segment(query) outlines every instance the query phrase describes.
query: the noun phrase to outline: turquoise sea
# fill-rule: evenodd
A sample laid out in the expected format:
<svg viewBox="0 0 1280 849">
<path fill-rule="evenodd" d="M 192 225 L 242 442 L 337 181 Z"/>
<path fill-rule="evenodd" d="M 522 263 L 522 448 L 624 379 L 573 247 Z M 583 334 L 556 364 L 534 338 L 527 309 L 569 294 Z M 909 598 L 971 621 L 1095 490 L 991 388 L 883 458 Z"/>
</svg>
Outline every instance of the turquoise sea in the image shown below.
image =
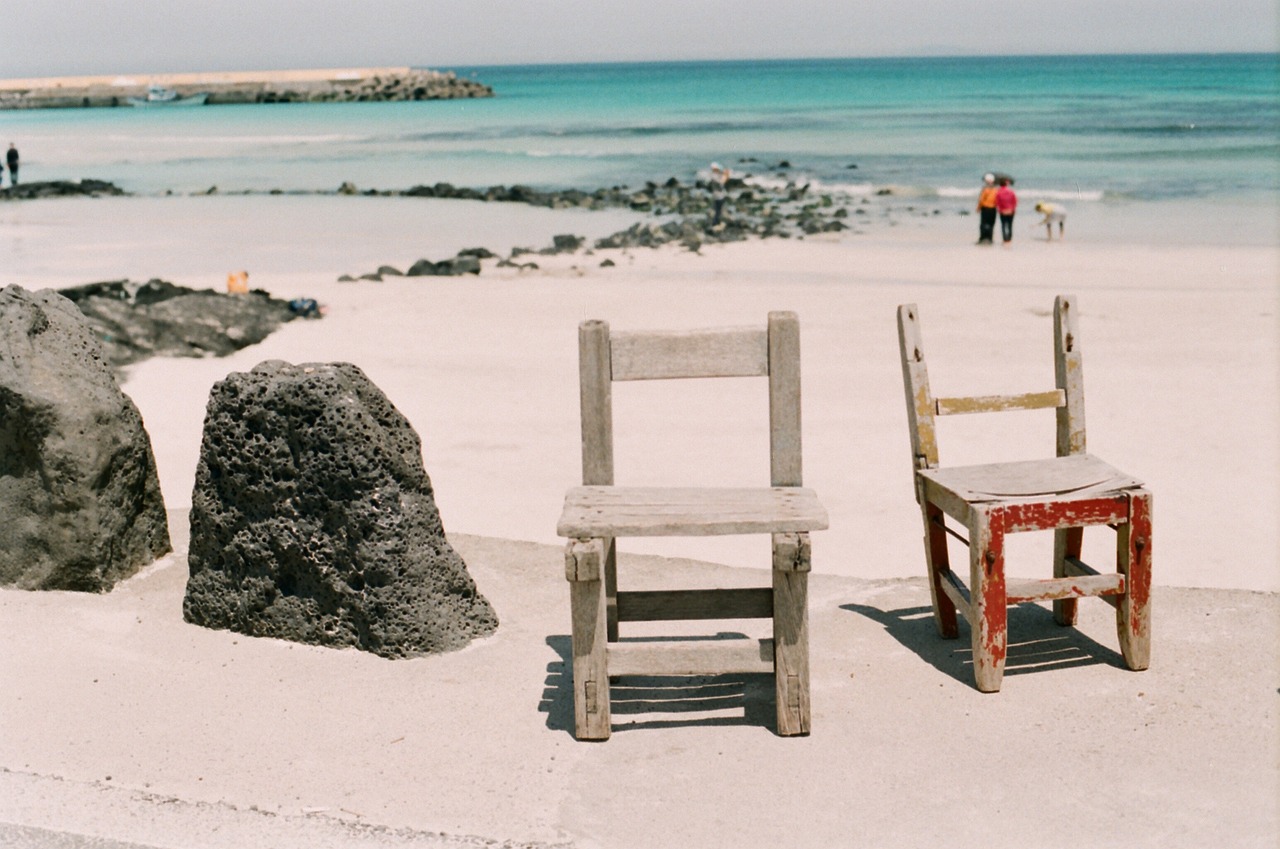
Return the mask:
<svg viewBox="0 0 1280 849">
<path fill-rule="evenodd" d="M 519 183 L 541 188 L 590 188 L 696 177 L 717 159 L 742 175 L 868 195 L 881 192 L 954 211 L 970 206 L 983 171 L 997 169 L 1013 174 L 1022 195 L 1102 208 L 1164 203 L 1183 211 L 1206 207 L 1208 219 L 1240 218 L 1240 226 L 1273 240 L 1280 185 L 1280 56 L 1273 54 L 793 60 L 453 68 L 493 86 L 496 98 L 450 102 L 256 105 L 166 110 L 97 109 L 0 112 L 4 141 L 16 141 L 22 151 L 25 180 L 91 177 L 109 180 L 134 193 L 260 190 L 332 190 L 345 180 L 364 188 L 394 189 L 442 181 L 473 187 Z"/>
</svg>

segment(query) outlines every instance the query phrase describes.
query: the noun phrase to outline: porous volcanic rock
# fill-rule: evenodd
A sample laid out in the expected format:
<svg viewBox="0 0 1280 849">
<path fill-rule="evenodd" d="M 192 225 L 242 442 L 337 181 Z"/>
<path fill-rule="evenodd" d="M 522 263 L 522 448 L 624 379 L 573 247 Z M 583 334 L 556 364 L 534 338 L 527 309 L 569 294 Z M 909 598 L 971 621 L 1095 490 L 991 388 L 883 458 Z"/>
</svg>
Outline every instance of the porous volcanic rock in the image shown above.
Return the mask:
<svg viewBox="0 0 1280 849">
<path fill-rule="evenodd" d="M 27 589 L 103 591 L 170 550 L 168 527 L 150 442 L 137 407 L 120 390 L 86 321 L 69 300 L 49 290 L 32 293 L 14 285 L 0 290 L 0 584 Z"/>
<path fill-rule="evenodd" d="M 347 363 L 294 365 L 268 360 L 247 373 L 233 373 L 214 386 L 209 399 L 190 515 L 189 579 L 183 607 L 186 620 L 204 626 L 334 647 L 356 647 L 388 658 L 454 650 L 497 629 L 497 617 L 446 538 L 422 458 L 420 439 L 404 417 L 358 367 Z"/>
</svg>

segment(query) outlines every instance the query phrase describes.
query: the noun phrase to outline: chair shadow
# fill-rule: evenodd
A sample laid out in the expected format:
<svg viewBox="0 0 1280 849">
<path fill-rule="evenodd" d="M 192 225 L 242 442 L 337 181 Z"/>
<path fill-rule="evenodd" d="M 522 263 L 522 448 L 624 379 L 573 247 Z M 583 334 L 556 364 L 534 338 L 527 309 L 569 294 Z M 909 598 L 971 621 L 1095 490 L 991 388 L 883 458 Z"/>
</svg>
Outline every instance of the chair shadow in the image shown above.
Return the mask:
<svg viewBox="0 0 1280 849">
<path fill-rule="evenodd" d="M 1013 605 L 1008 610 L 1008 645 L 1004 675 L 1012 676 L 1103 664 L 1123 669 L 1127 668 L 1120 653 L 1097 642 L 1076 628 L 1057 624 L 1050 610 L 1033 603 Z M 959 636 L 955 639 L 945 639 L 939 636 L 933 620 L 932 608 L 927 606 L 885 610 L 862 604 L 841 604 L 841 609 L 861 615 L 882 625 L 890 635 L 939 671 L 970 687 L 974 687 L 972 655 L 968 623 L 959 616 Z"/>
<path fill-rule="evenodd" d="M 756 726 L 774 730 L 776 700 L 772 675 L 746 673 L 715 675 L 658 676 L 633 675 L 610 677 L 610 707 L 613 733 L 635 730 L 678 727 Z M 569 635 L 551 635 L 546 638 L 546 644 L 556 652 L 558 659 L 549 663 L 539 710 L 547 714 L 547 728 L 572 734 L 574 729 L 571 640 Z M 716 640 L 744 638 L 743 634 L 723 632 L 712 636 L 685 638 L 691 640 Z M 688 716 L 726 710 L 741 711 L 741 716 Z M 655 714 L 667 714 L 671 717 L 648 718 L 619 722 L 620 717 L 650 717 Z M 646 642 L 645 638 L 624 638 L 621 642 Z"/>
</svg>

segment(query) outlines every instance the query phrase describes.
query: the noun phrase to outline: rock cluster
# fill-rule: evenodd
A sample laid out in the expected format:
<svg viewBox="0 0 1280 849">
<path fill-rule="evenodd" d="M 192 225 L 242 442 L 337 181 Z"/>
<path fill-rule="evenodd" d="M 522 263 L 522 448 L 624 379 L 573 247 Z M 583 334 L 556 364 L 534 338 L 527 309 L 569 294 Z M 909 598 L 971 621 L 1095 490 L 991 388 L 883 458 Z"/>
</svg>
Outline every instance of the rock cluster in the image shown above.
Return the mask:
<svg viewBox="0 0 1280 849">
<path fill-rule="evenodd" d="M 283 323 L 296 317 L 288 302 L 272 298 L 268 293 L 256 290 L 243 295 L 229 295 L 210 290 L 195 290 L 153 278 L 144 284 L 126 280 L 92 283 L 60 290 L 60 294 L 74 302 L 101 343 L 110 364 L 117 369 L 154 355 L 188 357 L 223 356 L 263 340 Z"/>
<path fill-rule="evenodd" d="M 48 181 L 25 183 L 0 189 L 0 200 L 24 200 L 71 196 L 118 196 L 126 193 L 110 182 L 90 179 L 75 181 Z"/>
<path fill-rule="evenodd" d="M 809 186 L 790 183 L 776 189 L 738 179 L 730 180 L 721 223 L 713 225 L 710 187 L 701 180 L 688 185 L 673 177 L 661 184 L 650 182 L 635 192 L 624 187 L 601 188 L 589 193 L 581 190 L 539 191 L 523 186 L 495 186 L 481 190 L 440 183 L 397 191 L 359 190 L 347 183 L 347 193 L 371 196 L 400 196 L 472 200 L 488 202 L 515 202 L 556 209 L 577 208 L 598 209 L 625 208 L 648 214 L 661 220 L 636 223 L 627 229 L 594 241 L 593 249 L 656 247 L 674 242 L 696 252 L 705 243 L 740 241 L 752 238 L 784 238 L 849 230 L 850 200 L 830 194 L 810 195 Z M 438 263 L 420 260 L 407 274 L 457 274 L 481 272 L 478 259 L 493 257 L 492 253 L 480 247 L 461 252 L 456 258 Z M 572 253 L 588 247 L 584 237 L 567 234 L 554 236 L 552 245 L 539 249 L 518 246 L 498 267 L 538 268 L 536 263 L 515 261 L 520 255 Z M 376 272 L 338 278 L 343 281 L 377 280 L 399 271 L 385 265 Z M 854 215 L 866 214 L 860 206 L 854 209 Z"/>
<path fill-rule="evenodd" d="M 436 261 L 423 258 L 416 261 L 405 271 L 389 265 L 380 266 L 375 272 L 354 276 L 344 274 L 338 278 L 338 282 L 353 282 L 361 280 L 380 282 L 386 277 L 401 276 L 415 277 L 422 276 L 460 276 L 468 274 L 477 275 L 481 270 L 480 260 L 494 258 L 494 254 L 484 248 L 468 248 L 460 251 L 452 258 Z"/>
<path fill-rule="evenodd" d="M 358 648 L 391 658 L 456 649 L 497 629 L 496 615 L 447 541 L 414 429 L 377 387 L 354 364 L 291 364 L 269 360 L 247 373 L 234 373 L 213 387 L 208 404 L 190 516 L 189 578 L 184 603 L 184 618 L 198 625 L 328 646 Z"/>
<path fill-rule="evenodd" d="M 662 184 L 650 181 L 636 191 L 620 186 L 586 191 L 576 189 L 541 191 L 524 186 L 495 186 L 484 189 L 458 187 L 448 183 L 415 186 L 401 191 L 358 190 L 348 182 L 348 192 L 374 196 L 398 196 L 522 203 L 554 209 L 580 208 L 593 209 L 626 208 L 660 217 L 709 218 L 712 208 L 711 187 L 703 181 L 684 183 L 672 176 Z M 845 204 L 834 194 L 811 195 L 809 186 L 789 183 L 779 189 L 735 178 L 728 181 L 725 209 L 726 225 L 763 237 L 791 235 L 793 229 L 809 234 L 849 229 L 843 220 L 849 214 Z"/>
<path fill-rule="evenodd" d="M 459 78 L 455 73 L 428 70 L 406 69 L 381 73 L 362 79 L 279 83 L 254 90 L 243 87 L 221 89 L 216 87 L 209 88 L 209 104 L 248 103 L 390 101 L 427 100 L 492 97 L 494 93 L 491 87 L 477 81 Z"/>
<path fill-rule="evenodd" d="M 31 293 L 15 285 L 0 290 L 0 584 L 27 589 L 103 591 L 170 550 L 167 522 L 150 443 L 137 408 L 120 390 L 87 323 L 71 302 L 50 290 Z"/>
</svg>

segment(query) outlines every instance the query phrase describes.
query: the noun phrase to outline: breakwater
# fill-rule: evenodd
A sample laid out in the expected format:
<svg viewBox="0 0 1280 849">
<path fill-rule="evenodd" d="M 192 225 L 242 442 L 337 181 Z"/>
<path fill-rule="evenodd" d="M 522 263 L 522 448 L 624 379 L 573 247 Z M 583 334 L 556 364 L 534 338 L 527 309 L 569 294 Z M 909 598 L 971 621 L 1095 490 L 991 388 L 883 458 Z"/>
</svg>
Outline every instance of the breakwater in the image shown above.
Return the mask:
<svg viewBox="0 0 1280 849">
<path fill-rule="evenodd" d="M 423 100 L 493 97 L 492 88 L 476 80 L 461 78 L 452 72 L 397 67 L 377 68 L 243 72 L 224 72 L 65 77 L 0 80 L 0 109 L 111 107 L 132 105 L 131 98 L 146 99 L 149 88 L 156 86 L 176 92 L 180 99 L 204 95 L 206 104 Z"/>
</svg>

